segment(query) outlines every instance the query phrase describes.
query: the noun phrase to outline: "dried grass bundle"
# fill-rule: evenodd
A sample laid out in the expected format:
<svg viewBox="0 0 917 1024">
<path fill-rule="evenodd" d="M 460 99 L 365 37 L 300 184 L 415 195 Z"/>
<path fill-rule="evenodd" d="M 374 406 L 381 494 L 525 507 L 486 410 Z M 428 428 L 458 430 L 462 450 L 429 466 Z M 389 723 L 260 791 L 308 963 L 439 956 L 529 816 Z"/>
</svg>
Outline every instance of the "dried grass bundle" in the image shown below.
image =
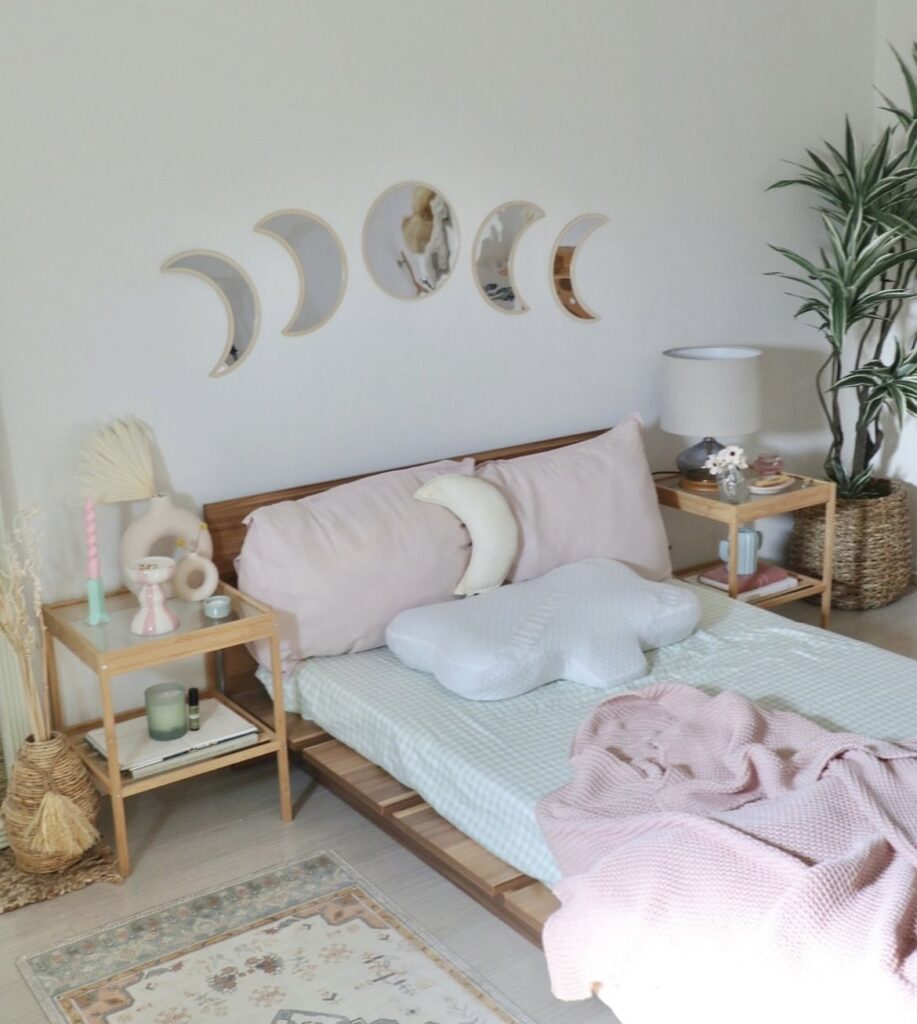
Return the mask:
<svg viewBox="0 0 917 1024">
<path fill-rule="evenodd" d="M 148 428 L 134 416 L 113 421 L 95 433 L 87 443 L 83 451 L 80 468 L 83 495 L 100 503 L 110 503 L 150 499 L 156 494 L 151 441 Z"/>
<path fill-rule="evenodd" d="M 33 523 L 38 511 L 32 510 L 16 516 L 13 523 L 12 536 L 0 546 L 0 632 L 7 640 L 18 659 L 30 727 L 36 741 L 47 741 L 50 732 L 46 715 L 47 697 L 46 639 L 42 615 L 42 603 L 40 583 L 40 559 Z M 35 676 L 34 661 L 40 652 L 43 669 L 45 701 L 41 698 Z"/>
<path fill-rule="evenodd" d="M 26 829 L 24 838 L 34 852 L 39 855 L 60 856 L 75 860 L 98 842 L 100 835 L 89 816 L 68 796 L 51 789 L 44 793 L 37 813 Z"/>
</svg>

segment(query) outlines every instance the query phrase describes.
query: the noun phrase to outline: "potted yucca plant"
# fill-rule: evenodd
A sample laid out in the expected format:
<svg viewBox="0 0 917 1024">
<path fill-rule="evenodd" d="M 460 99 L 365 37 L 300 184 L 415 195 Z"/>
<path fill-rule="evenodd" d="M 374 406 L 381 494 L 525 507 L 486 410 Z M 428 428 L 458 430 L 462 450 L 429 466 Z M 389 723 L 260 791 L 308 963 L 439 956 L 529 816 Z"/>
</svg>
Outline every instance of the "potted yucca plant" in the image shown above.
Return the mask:
<svg viewBox="0 0 917 1024">
<path fill-rule="evenodd" d="M 796 317 L 813 317 L 828 346 L 816 378 L 818 398 L 832 436 L 825 461 L 825 475 L 837 484 L 838 502 L 835 542 L 834 605 L 844 608 L 877 607 L 898 599 L 908 586 L 911 570 L 911 542 L 906 489 L 902 482 L 879 479 L 875 468 L 889 416 L 901 425 L 906 417 L 917 414 L 917 334 L 904 340 L 899 331 L 903 311 L 915 294 L 917 260 L 917 74 L 896 51 L 907 92 L 905 107 L 882 97 L 893 121 L 869 148 L 858 145 L 848 120 L 842 148 L 827 144 L 823 153 L 807 150 L 808 162 L 794 165 L 800 173 L 771 185 L 772 190 L 798 185 L 813 192 L 826 234 L 826 245 L 811 259 L 783 247 L 772 247 L 795 265 L 794 272 L 775 272 L 805 289 Z M 817 575 L 824 535 L 824 508 L 797 513 L 789 555 L 794 567 Z M 910 56 L 917 68 L 917 43 Z"/>
</svg>

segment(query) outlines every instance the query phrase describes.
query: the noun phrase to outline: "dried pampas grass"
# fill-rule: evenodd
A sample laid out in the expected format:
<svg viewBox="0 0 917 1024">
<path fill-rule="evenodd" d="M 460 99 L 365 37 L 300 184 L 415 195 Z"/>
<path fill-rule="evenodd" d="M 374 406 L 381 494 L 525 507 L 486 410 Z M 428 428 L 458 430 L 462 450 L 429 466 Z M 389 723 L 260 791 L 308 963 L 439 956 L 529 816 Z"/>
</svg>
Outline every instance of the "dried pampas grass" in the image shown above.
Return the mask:
<svg viewBox="0 0 917 1024">
<path fill-rule="evenodd" d="M 150 499 L 156 494 L 151 441 L 148 428 L 135 417 L 115 420 L 95 433 L 84 447 L 80 469 L 83 495 L 101 504 Z"/>
<path fill-rule="evenodd" d="M 13 523 L 12 537 L 4 542 L 0 537 L 0 634 L 5 637 L 18 659 L 30 728 L 35 739 L 39 741 L 47 740 L 50 733 L 45 710 L 47 702 L 47 668 L 46 663 L 47 643 L 42 614 L 42 600 L 40 582 L 40 560 L 33 522 L 37 512 L 33 510 L 17 515 Z M 45 679 L 45 704 L 43 704 L 35 678 L 34 661 L 40 651 Z"/>
</svg>

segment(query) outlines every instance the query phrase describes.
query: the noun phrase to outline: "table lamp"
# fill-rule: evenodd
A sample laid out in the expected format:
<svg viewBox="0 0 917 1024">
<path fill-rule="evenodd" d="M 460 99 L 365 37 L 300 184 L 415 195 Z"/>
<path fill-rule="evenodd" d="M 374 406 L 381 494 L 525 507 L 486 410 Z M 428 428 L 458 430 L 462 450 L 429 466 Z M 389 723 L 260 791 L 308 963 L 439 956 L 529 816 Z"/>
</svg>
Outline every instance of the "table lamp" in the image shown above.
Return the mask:
<svg viewBox="0 0 917 1024">
<path fill-rule="evenodd" d="M 715 438 L 716 433 L 731 437 L 756 433 L 761 427 L 760 349 L 740 346 L 677 347 L 663 352 L 662 367 L 661 428 L 668 433 L 702 439 L 680 453 L 676 461 L 679 472 L 694 479 L 707 475 L 703 467 L 708 457 L 725 446 Z"/>
</svg>

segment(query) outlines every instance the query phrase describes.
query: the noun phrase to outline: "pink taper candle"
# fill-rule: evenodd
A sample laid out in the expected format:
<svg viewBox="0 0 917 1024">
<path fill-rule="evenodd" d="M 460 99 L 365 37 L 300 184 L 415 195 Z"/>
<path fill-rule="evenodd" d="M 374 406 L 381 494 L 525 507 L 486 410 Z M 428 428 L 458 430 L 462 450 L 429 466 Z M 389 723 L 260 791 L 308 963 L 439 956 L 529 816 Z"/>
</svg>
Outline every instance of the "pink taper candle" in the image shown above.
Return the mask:
<svg viewBox="0 0 917 1024">
<path fill-rule="evenodd" d="M 100 574 L 98 543 L 97 538 L 95 505 L 92 497 L 86 497 L 84 504 L 84 516 L 87 551 L 86 575 L 89 580 L 99 578 Z"/>
</svg>

